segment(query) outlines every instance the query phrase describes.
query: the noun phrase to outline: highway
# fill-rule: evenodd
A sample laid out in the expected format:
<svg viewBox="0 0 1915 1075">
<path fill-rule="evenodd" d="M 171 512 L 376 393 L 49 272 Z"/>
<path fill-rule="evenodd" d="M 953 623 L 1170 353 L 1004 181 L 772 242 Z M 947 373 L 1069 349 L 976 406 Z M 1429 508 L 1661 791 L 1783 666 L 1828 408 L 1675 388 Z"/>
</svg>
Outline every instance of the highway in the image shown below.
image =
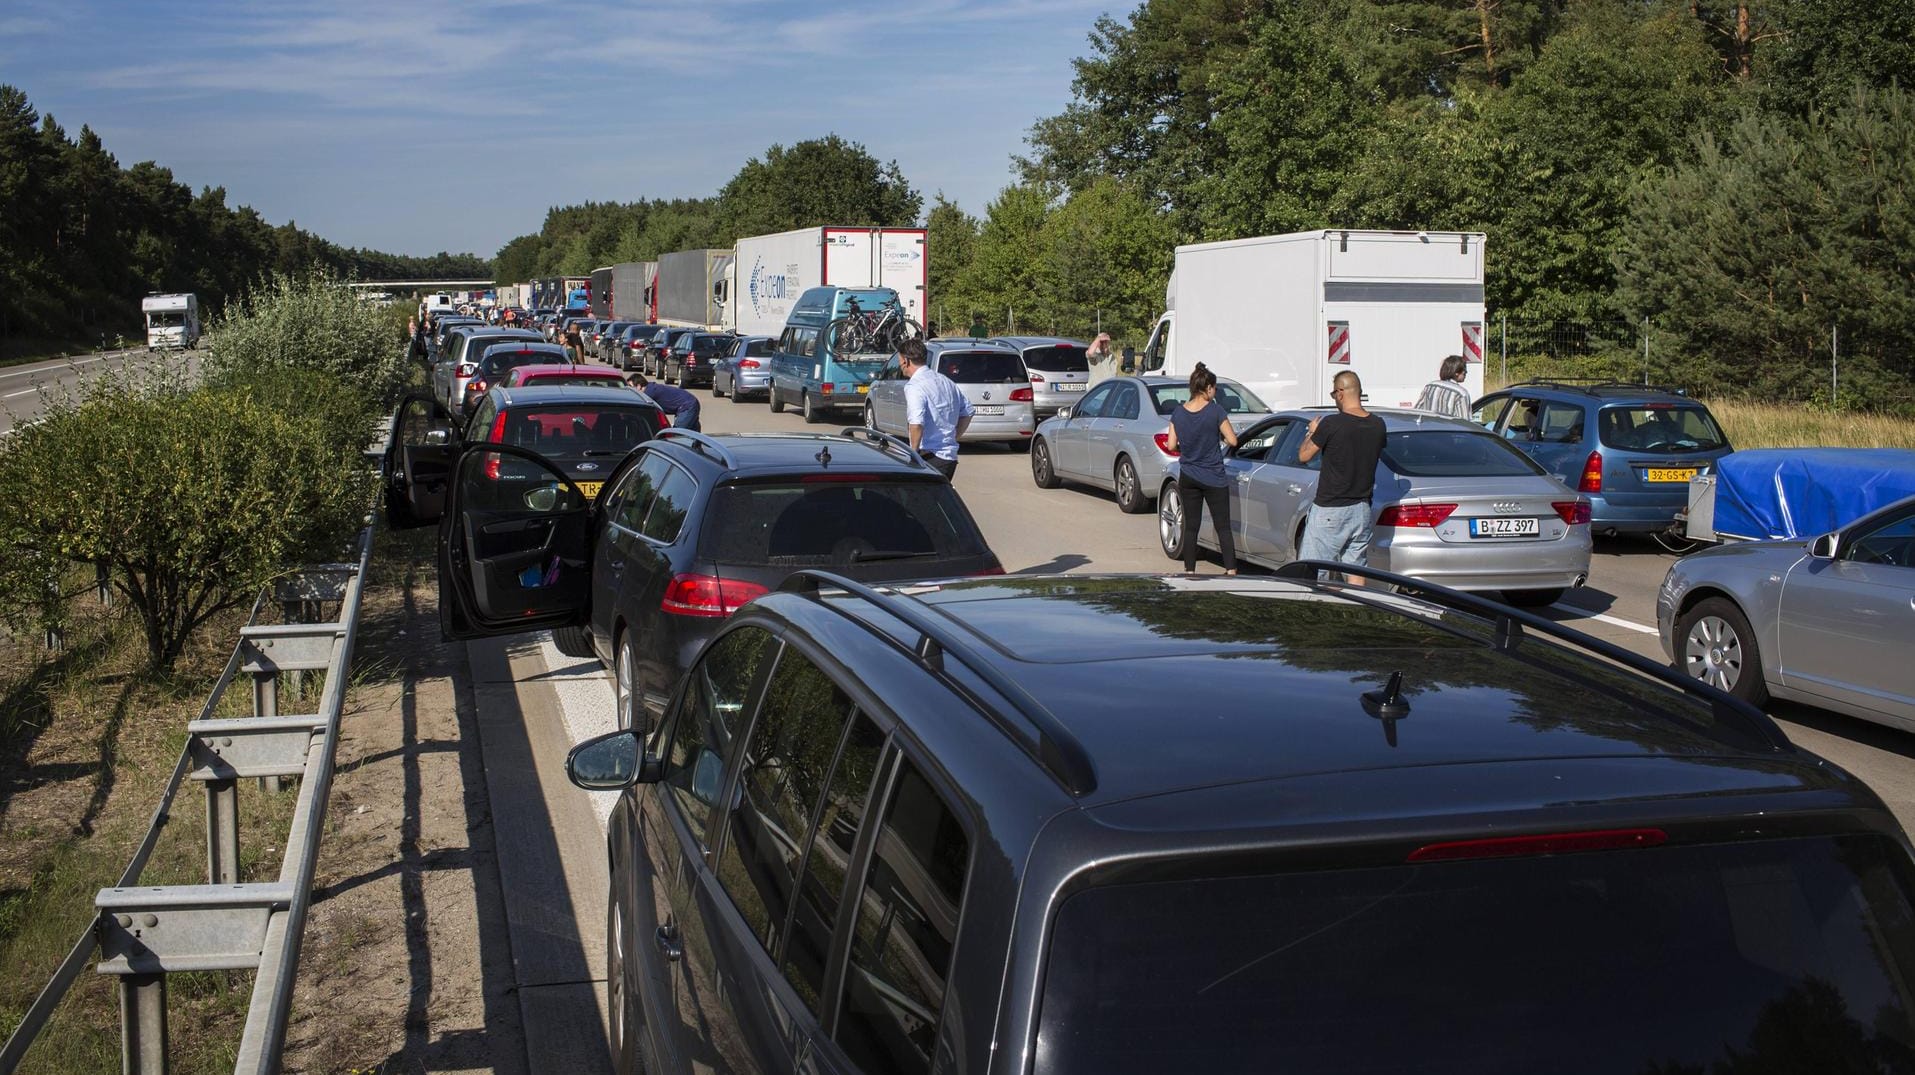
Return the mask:
<svg viewBox="0 0 1915 1075">
<path fill-rule="evenodd" d="M 106 373 L 141 367 L 160 359 L 162 355 L 139 349 L 99 352 L 0 368 L 0 438 L 40 419 L 50 404 L 77 391 L 85 382 Z"/>
</svg>

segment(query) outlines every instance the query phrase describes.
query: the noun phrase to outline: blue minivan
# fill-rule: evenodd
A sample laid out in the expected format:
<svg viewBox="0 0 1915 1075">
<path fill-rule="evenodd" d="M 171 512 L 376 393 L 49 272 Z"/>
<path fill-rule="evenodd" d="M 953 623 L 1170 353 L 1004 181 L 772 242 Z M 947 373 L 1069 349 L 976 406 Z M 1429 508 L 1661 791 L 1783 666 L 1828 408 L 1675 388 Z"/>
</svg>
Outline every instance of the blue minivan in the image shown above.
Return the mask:
<svg viewBox="0 0 1915 1075">
<path fill-rule="evenodd" d="M 898 292 L 889 288 L 867 288 L 859 289 L 825 286 L 806 289 L 794 304 L 772 353 L 768 403 L 774 413 L 782 412 L 787 404 L 797 406 L 807 422 L 823 422 L 836 411 L 850 410 L 861 414 L 869 382 L 890 356 L 885 354 L 860 355 L 846 359 L 834 358 L 824 337 L 826 328 L 836 319 L 846 315 L 852 298 L 863 312 L 874 312 L 899 303 Z"/>
</svg>

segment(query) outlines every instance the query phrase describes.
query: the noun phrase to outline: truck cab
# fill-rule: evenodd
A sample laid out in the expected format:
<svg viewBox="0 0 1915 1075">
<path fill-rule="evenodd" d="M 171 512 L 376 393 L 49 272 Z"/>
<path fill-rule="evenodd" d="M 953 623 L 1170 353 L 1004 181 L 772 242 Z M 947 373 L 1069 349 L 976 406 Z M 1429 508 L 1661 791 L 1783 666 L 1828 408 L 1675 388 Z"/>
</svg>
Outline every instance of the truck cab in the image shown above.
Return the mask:
<svg viewBox="0 0 1915 1075">
<path fill-rule="evenodd" d="M 202 332 L 197 296 L 193 294 L 151 294 L 142 299 L 142 310 L 146 326 L 148 351 L 164 348 L 185 349 L 196 348 Z"/>
</svg>

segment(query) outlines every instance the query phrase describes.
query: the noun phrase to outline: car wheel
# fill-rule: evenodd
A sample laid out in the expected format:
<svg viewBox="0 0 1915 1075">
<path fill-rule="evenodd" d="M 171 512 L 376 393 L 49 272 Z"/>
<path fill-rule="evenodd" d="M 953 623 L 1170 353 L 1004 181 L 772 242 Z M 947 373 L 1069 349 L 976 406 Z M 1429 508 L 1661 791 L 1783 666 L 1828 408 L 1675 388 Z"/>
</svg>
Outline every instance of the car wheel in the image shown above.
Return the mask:
<svg viewBox="0 0 1915 1075">
<path fill-rule="evenodd" d="M 863 422 L 865 428 L 873 430 L 878 430 L 875 418 L 875 413 L 873 405 L 868 401 L 864 409 Z"/>
<path fill-rule="evenodd" d="M 1168 558 L 1175 560 L 1183 560 L 1183 510 L 1181 498 L 1171 483 L 1166 482 L 1158 499 L 1158 524 L 1161 547 Z"/>
<path fill-rule="evenodd" d="M 607 938 L 607 1012 L 611 1023 L 609 1035 L 614 1052 L 614 1071 L 619 1075 L 641 1075 L 646 1070 L 641 1060 L 639 1038 L 643 1024 L 637 1010 L 636 997 L 626 981 L 625 931 L 619 889 L 614 885 L 608 901 Z"/>
<path fill-rule="evenodd" d="M 782 413 L 785 409 L 785 403 L 775 386 L 768 387 L 767 399 L 769 409 L 773 414 Z"/>
<path fill-rule="evenodd" d="M 720 390 L 720 383 L 716 374 L 714 374 L 711 391 L 714 398 L 724 398 L 726 393 Z"/>
<path fill-rule="evenodd" d="M 571 626 L 556 629 L 552 632 L 554 645 L 563 655 L 576 658 L 588 658 L 596 656 L 589 636 L 584 626 Z"/>
<path fill-rule="evenodd" d="M 687 369 L 682 363 L 676 367 L 674 372 L 676 385 L 682 389 L 689 388 L 689 379 Z"/>
<path fill-rule="evenodd" d="M 1139 479 L 1132 461 L 1126 456 L 1120 456 L 1115 467 L 1114 481 L 1117 504 L 1122 512 L 1129 514 L 1136 514 L 1147 510 L 1149 505 L 1142 493 Z"/>
<path fill-rule="evenodd" d="M 814 424 L 824 421 L 824 415 L 815 403 L 815 396 L 807 392 L 802 396 L 801 405 L 801 413 L 805 422 Z"/>
<path fill-rule="evenodd" d="M 636 692 L 636 664 L 634 648 L 628 631 L 620 636 L 614 672 L 615 716 L 618 729 L 632 729 L 641 727 L 637 719 L 638 707 Z"/>
<path fill-rule="evenodd" d="M 1057 488 L 1061 483 L 1056 474 L 1048 445 L 1043 439 L 1037 439 L 1031 447 L 1031 464 L 1033 479 L 1037 487 L 1044 489 Z"/>
<path fill-rule="evenodd" d="M 1535 590 L 1506 590 L 1501 592 L 1506 604 L 1521 608 L 1537 608 L 1546 607 L 1553 604 L 1561 598 L 1564 591 L 1560 588 Z"/>
<path fill-rule="evenodd" d="M 1680 617 L 1676 630 L 1678 670 L 1758 706 L 1767 700 L 1768 695 L 1763 677 L 1755 634 L 1741 610 L 1726 598 L 1712 597 L 1699 602 Z"/>
</svg>

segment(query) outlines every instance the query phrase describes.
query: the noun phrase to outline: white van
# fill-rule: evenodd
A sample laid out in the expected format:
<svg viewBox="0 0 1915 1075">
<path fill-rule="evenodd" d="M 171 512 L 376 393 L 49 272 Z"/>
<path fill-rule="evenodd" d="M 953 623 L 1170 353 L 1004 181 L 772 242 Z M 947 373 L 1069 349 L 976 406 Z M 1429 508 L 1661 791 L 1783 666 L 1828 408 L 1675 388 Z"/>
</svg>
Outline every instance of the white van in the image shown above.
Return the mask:
<svg viewBox="0 0 1915 1075">
<path fill-rule="evenodd" d="M 195 294 L 150 294 L 141 301 L 146 325 L 148 349 L 171 348 L 196 348 L 202 332 L 198 302 Z"/>
</svg>

